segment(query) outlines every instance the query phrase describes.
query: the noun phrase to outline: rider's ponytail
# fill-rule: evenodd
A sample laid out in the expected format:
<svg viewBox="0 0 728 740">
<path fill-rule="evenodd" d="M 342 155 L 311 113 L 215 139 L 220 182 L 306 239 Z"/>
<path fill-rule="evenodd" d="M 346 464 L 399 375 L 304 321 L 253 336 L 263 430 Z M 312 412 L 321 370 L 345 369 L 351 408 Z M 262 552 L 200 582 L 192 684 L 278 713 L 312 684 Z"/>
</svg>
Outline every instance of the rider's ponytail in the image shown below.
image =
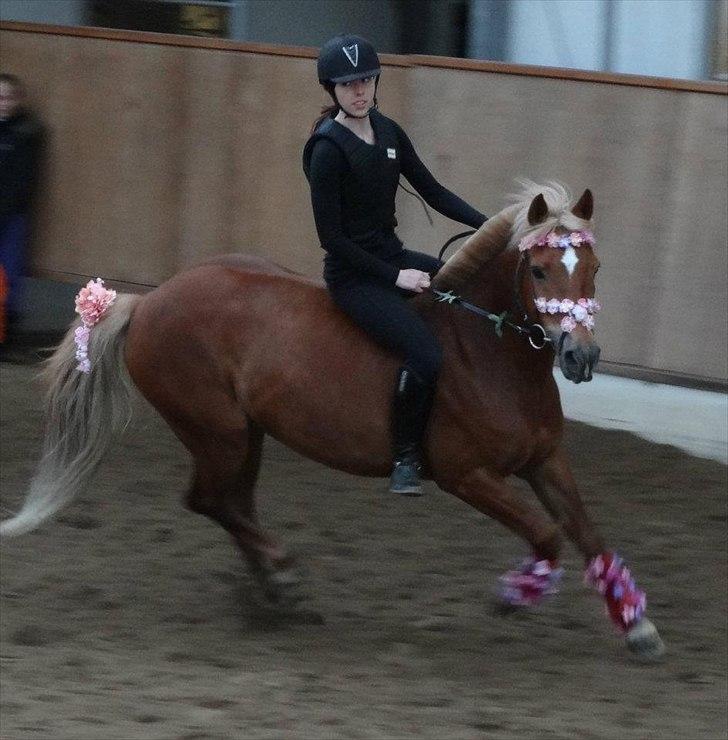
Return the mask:
<svg viewBox="0 0 728 740">
<path fill-rule="evenodd" d="M 309 135 L 313 135 L 324 120 L 328 118 L 336 116 L 340 109 L 334 91 L 335 85 L 330 82 L 322 82 L 322 86 L 331 97 L 334 104 L 323 107 L 319 116 L 313 124 Z"/>
<path fill-rule="evenodd" d="M 338 113 L 339 109 L 339 105 L 330 105 L 322 108 L 321 113 L 317 119 L 316 119 L 311 128 L 310 135 L 313 135 L 321 124 L 328 118 L 334 117 Z"/>
</svg>

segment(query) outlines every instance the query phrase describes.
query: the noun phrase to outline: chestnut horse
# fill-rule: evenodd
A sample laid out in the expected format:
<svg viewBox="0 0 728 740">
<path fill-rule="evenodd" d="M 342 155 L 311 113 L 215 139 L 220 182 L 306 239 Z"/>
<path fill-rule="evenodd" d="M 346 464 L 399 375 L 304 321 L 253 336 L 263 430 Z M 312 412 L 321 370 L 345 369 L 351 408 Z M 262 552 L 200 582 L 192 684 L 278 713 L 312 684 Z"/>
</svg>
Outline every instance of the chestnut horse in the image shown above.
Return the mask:
<svg viewBox="0 0 728 740">
<path fill-rule="evenodd" d="M 45 453 L 20 513 L 0 525 L 3 536 L 29 531 L 83 489 L 128 412 L 130 380 L 162 416 L 193 456 L 194 470 L 186 501 L 189 508 L 216 521 L 230 533 L 272 599 L 277 596 L 290 575 L 290 560 L 281 546 L 258 525 L 254 497 L 264 434 L 268 434 L 302 454 L 334 468 L 365 476 L 387 476 L 392 462 L 389 413 L 393 380 L 400 360 L 375 344 L 334 306 L 320 281 L 306 279 L 261 259 L 228 254 L 182 272 L 145 296 L 120 295 L 91 333 L 88 354 L 90 373 L 77 371 L 72 329 L 47 364 L 50 387 Z M 631 649 L 651 658 L 664 649 L 654 625 L 644 617 L 644 597 L 617 556 L 607 549 L 584 509 L 562 444 L 563 414 L 552 370 L 556 352 L 563 374 L 573 382 L 589 381 L 600 351 L 593 338 L 594 276 L 598 266 L 591 235 L 592 195 L 588 189 L 574 205 L 562 185 L 525 183 L 520 200 L 485 223 L 443 267 L 433 282 L 434 293 L 421 294 L 411 300 L 443 344 L 444 359 L 426 441 L 426 474 L 441 488 L 505 525 L 528 542 L 533 556 L 503 578 L 503 597 L 513 605 L 533 604 L 555 588 L 564 533 L 585 557 L 588 581 L 596 586 Z M 511 474 L 528 481 L 539 502 L 524 502 L 507 480 Z M 508 311 L 511 325 L 500 325 L 497 333 L 486 319 L 463 309 L 482 306 L 493 317 Z M 536 352 L 527 335 L 512 328 L 518 323 L 533 337 L 540 322 L 548 347 Z M 460 292 L 469 304 L 459 306 L 451 291 Z"/>
</svg>

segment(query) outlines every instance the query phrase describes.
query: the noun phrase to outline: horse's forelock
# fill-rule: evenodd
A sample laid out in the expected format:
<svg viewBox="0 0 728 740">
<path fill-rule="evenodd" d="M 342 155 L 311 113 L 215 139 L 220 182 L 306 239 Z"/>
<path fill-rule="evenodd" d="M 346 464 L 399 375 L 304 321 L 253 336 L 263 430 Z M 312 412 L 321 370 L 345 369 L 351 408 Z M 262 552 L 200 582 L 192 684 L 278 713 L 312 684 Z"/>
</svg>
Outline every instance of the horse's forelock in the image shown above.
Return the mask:
<svg viewBox="0 0 728 740">
<path fill-rule="evenodd" d="M 539 236 L 547 233 L 557 227 L 561 227 L 569 231 L 592 230 L 593 220 L 585 220 L 574 215 L 571 210 L 574 205 L 570 191 L 562 184 L 555 181 L 549 181 L 543 185 L 526 179 L 517 181 L 522 188 L 519 192 L 511 196 L 511 200 L 518 205 L 519 209 L 516 214 L 508 247 L 516 246 L 525 236 Z M 532 200 L 540 194 L 543 196 L 548 208 L 548 216 L 544 221 L 534 226 L 530 225 L 528 221 L 528 213 Z"/>
</svg>

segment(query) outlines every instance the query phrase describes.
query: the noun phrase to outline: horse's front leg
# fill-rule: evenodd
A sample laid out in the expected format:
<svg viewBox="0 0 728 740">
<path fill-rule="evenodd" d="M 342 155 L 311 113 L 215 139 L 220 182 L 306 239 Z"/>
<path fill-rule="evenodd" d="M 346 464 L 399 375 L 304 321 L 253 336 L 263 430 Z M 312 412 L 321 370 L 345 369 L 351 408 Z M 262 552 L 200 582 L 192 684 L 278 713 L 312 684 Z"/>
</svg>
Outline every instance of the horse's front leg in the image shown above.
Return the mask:
<svg viewBox="0 0 728 740">
<path fill-rule="evenodd" d="M 633 651 L 645 657 L 657 657 L 664 652 L 664 645 L 655 627 L 644 615 L 646 604 L 645 594 L 637 588 L 628 569 L 617 554 L 606 549 L 602 538 L 589 518 L 579 494 L 577 486 L 564 452 L 562 448 L 558 448 L 555 453 L 542 464 L 520 474 L 529 483 L 539 499 L 584 556 L 586 565 L 585 581 L 595 587 L 604 598 L 610 618 L 625 635 L 628 646 Z"/>
<path fill-rule="evenodd" d="M 540 465 L 521 472 L 518 475 L 528 482 L 538 498 L 556 522 L 560 524 L 566 534 L 588 561 L 604 551 L 604 541 L 589 518 L 579 494 L 576 482 L 562 448 L 558 448 L 554 454 Z"/>
<path fill-rule="evenodd" d="M 561 572 L 558 563 L 562 542 L 561 528 L 548 517 L 541 507 L 534 506 L 524 501 L 522 495 L 500 477 L 482 468 L 471 472 L 452 486 L 441 485 L 475 508 L 500 522 L 526 540 L 531 546 L 533 558 L 523 562 L 520 569 L 506 573 L 501 579 L 501 596 L 504 606 L 512 607 L 531 606 L 539 603 L 546 595 L 556 591 Z"/>
</svg>

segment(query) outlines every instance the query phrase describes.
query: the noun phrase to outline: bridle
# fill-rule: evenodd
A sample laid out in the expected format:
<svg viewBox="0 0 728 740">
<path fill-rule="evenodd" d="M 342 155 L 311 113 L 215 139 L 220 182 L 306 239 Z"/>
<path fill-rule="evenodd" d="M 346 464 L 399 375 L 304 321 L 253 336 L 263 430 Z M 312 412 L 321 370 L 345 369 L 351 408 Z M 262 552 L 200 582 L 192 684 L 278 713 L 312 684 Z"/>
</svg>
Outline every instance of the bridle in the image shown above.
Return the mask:
<svg viewBox="0 0 728 740">
<path fill-rule="evenodd" d="M 503 327 L 507 326 L 521 335 L 526 337 L 531 347 L 537 350 L 543 349 L 547 343 L 554 343 L 541 324 L 530 321 L 522 302 L 519 290 L 524 267 L 530 262 L 530 253 L 522 250 L 514 277 L 514 297 L 517 310 L 523 317 L 520 324 L 510 317 L 508 311 L 497 314 L 464 300 L 452 291 L 445 292 L 432 289 L 436 302 L 459 306 L 470 312 L 488 319 L 495 324 L 495 333 L 500 338 L 503 334 Z M 438 257 L 440 263 L 447 248 L 456 240 L 477 233 L 474 231 L 466 231 L 452 237 L 441 247 Z M 559 343 L 559 350 L 565 336 L 563 331 Z"/>
</svg>

